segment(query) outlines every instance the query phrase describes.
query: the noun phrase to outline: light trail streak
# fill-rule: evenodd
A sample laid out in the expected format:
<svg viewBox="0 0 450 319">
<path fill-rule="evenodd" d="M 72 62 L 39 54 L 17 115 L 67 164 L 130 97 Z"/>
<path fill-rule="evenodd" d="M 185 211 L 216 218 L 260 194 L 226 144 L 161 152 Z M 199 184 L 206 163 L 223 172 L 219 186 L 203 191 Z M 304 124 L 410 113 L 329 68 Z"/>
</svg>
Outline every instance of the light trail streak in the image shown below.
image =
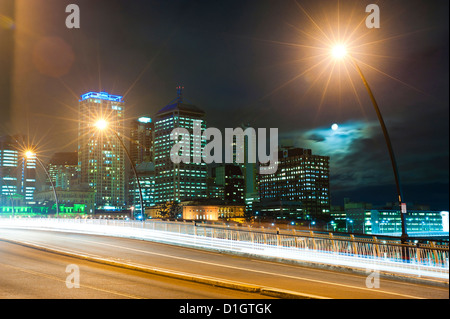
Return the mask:
<svg viewBox="0 0 450 319">
<path fill-rule="evenodd" d="M 27 228 L 47 229 L 57 231 L 73 231 L 81 233 L 102 235 L 147 240 L 176 245 L 234 253 L 279 259 L 295 260 L 300 262 L 326 264 L 363 270 L 371 269 L 386 272 L 416 276 L 427 276 L 435 278 L 448 279 L 448 268 L 442 268 L 403 262 L 381 257 L 360 256 L 352 254 L 341 254 L 337 252 L 332 252 L 301 248 L 277 246 L 253 242 L 249 242 L 227 239 L 207 237 L 197 235 L 178 233 L 134 227 L 130 227 L 124 222 L 122 226 L 92 224 L 67 220 L 23 220 L 19 219 L 13 220 L 0 220 L 0 224 L 4 227 L 19 226 Z"/>
</svg>

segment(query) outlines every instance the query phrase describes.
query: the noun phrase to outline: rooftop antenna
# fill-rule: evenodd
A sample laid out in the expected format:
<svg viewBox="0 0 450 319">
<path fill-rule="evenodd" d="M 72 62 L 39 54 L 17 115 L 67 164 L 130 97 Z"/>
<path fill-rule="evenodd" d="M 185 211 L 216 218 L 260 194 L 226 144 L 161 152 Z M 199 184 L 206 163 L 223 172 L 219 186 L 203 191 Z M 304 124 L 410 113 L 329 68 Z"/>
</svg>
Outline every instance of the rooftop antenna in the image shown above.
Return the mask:
<svg viewBox="0 0 450 319">
<path fill-rule="evenodd" d="M 177 89 L 177 99 L 179 103 L 182 103 L 183 101 L 183 95 L 182 97 L 184 87 L 180 86 L 178 86 Z"/>
</svg>

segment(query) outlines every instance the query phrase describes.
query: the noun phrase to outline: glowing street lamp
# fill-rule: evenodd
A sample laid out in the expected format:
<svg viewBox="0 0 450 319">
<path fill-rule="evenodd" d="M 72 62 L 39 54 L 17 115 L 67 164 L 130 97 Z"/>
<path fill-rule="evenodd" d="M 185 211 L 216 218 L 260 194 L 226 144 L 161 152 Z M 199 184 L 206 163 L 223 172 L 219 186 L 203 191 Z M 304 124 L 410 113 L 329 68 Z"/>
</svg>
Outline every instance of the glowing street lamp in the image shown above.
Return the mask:
<svg viewBox="0 0 450 319">
<path fill-rule="evenodd" d="M 371 89 L 370 88 L 367 81 L 364 76 L 355 59 L 349 54 L 347 49 L 344 44 L 337 44 L 331 48 L 331 54 L 335 59 L 340 60 L 344 59 L 345 57 L 349 57 L 352 62 L 357 70 L 368 92 L 375 110 L 382 129 L 389 153 L 394 174 L 398 196 L 402 226 L 402 235 L 401 237 L 402 243 L 406 242 L 407 236 L 405 219 L 406 209 L 406 204 L 402 202 L 403 197 L 402 192 L 398 170 L 397 164 L 388 132 L 380 111 L 377 103 Z"/>
<path fill-rule="evenodd" d="M 126 147 L 123 141 L 118 134 L 114 129 L 110 129 L 109 123 L 104 119 L 98 119 L 94 124 L 95 127 L 100 131 L 106 131 L 104 130 L 109 129 L 112 131 L 121 144 L 129 160 L 136 179 L 139 191 L 140 202 L 142 219 L 144 222 L 144 214 L 143 199 L 140 181 L 139 180 L 136 168 L 127 148 Z"/>
<path fill-rule="evenodd" d="M 334 58 L 339 59 L 344 58 L 347 54 L 347 50 L 346 46 L 342 44 L 337 44 L 339 45 L 335 45 L 332 49 L 332 54 Z"/>
<path fill-rule="evenodd" d="M 103 119 L 98 120 L 95 124 L 95 125 L 99 130 L 103 130 L 107 128 L 108 126 L 108 122 L 105 120 Z"/>
<path fill-rule="evenodd" d="M 55 186 L 50 175 L 48 171 L 45 167 L 41 161 L 38 157 L 36 153 L 30 150 L 26 150 L 24 156 L 29 160 L 34 159 L 38 162 L 45 172 L 49 181 L 50 181 L 54 195 L 55 199 L 56 207 L 56 216 L 58 219 L 59 215 L 59 204 Z"/>
</svg>

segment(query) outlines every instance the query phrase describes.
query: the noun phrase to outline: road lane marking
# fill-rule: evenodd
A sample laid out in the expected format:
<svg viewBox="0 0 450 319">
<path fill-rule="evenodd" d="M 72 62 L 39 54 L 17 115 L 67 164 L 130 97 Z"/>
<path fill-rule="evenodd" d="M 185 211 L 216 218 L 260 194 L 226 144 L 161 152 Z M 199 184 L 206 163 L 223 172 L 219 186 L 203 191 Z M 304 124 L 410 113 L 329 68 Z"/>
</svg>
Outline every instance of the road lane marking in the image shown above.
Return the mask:
<svg viewBox="0 0 450 319">
<path fill-rule="evenodd" d="M 70 258 L 80 258 L 89 262 L 94 262 L 110 266 L 123 268 L 128 270 L 144 272 L 150 274 L 184 280 L 206 284 L 218 287 L 235 289 L 248 292 L 259 293 L 263 295 L 273 296 L 282 295 L 286 298 L 315 299 L 330 299 L 325 297 L 310 294 L 300 293 L 292 291 L 276 289 L 272 287 L 251 285 L 251 284 L 217 278 L 195 274 L 183 273 L 182 272 L 136 264 L 130 263 L 118 262 L 100 257 L 91 257 L 78 253 L 72 253 L 53 247 L 30 243 L 18 242 L 0 238 L 0 240 L 6 241 L 13 244 L 20 245 L 33 249 L 41 250 L 56 254 L 61 254 Z"/>
<path fill-rule="evenodd" d="M 159 253 L 118 245 L 97 242 L 95 241 L 81 239 L 77 239 L 80 241 L 89 243 L 99 245 L 107 246 L 120 249 L 124 249 L 141 253 L 149 254 L 158 256 L 163 257 L 170 258 L 204 264 L 214 266 L 227 268 L 269 275 L 283 277 L 291 279 L 301 280 L 306 281 L 328 285 L 332 285 L 341 287 L 361 290 L 379 293 L 405 297 L 415 299 L 426 299 L 420 297 L 399 293 L 392 292 L 378 289 L 374 289 L 363 287 L 354 286 L 352 285 L 342 284 L 319 280 L 296 276 L 282 274 L 240 267 L 223 264 L 209 262 L 196 260 L 191 258 L 181 257 Z"/>
<path fill-rule="evenodd" d="M 58 277 L 39 272 L 20 267 L 18 267 L 2 263 L 0 263 L 0 266 L 13 269 L 18 271 L 27 273 L 33 275 L 61 282 L 66 283 L 66 279 L 62 279 Z M 80 282 L 80 288 L 86 288 L 102 292 L 132 299 L 143 299 L 143 297 L 122 293 L 115 291 L 105 289 L 96 287 L 90 285 L 82 284 Z"/>
</svg>

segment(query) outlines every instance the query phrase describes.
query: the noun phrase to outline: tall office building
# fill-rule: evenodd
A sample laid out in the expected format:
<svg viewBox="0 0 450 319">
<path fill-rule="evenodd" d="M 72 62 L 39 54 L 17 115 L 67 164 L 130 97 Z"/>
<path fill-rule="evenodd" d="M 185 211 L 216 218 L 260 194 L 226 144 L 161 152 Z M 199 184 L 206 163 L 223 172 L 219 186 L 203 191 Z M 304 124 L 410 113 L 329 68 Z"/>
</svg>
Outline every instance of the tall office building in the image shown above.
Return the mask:
<svg viewBox="0 0 450 319">
<path fill-rule="evenodd" d="M 18 193 L 18 182 L 19 152 L 16 144 L 14 139 L 10 136 L 2 136 L 0 139 L 0 180 L 1 194 L 3 199 L 10 198 L 14 195 Z"/>
<path fill-rule="evenodd" d="M 4 136 L 0 138 L 0 184 L 2 197 L 11 199 L 15 196 L 19 195 L 22 199 L 23 204 L 35 204 L 34 197 L 36 189 L 36 168 L 37 160 L 35 156 L 26 157 L 24 153 L 24 145 L 25 137 L 17 135 L 18 136 Z"/>
<path fill-rule="evenodd" d="M 132 160 L 136 165 L 145 162 L 153 162 L 153 140 L 154 124 L 151 118 L 146 116 L 143 116 L 131 121 L 130 136 L 130 156 Z"/>
<path fill-rule="evenodd" d="M 122 96 L 112 95 L 105 92 L 90 92 L 81 96 L 79 103 L 79 122 L 78 145 L 78 165 L 80 172 L 80 182 L 95 190 L 95 203 L 96 209 L 123 209 L 125 206 L 125 151 L 118 138 L 124 139 L 124 119 L 125 103 Z M 95 125 L 99 119 L 106 121 L 108 125 L 106 129 L 101 132 Z"/>
<path fill-rule="evenodd" d="M 129 150 L 131 161 L 135 166 L 140 183 L 145 208 L 154 204 L 154 173 L 153 150 L 153 146 L 154 124 L 151 118 L 147 116 L 142 116 L 138 118 L 130 121 L 130 133 Z M 135 175 L 131 166 L 127 171 L 127 175 L 128 197 L 127 202 L 129 206 L 135 207 L 136 211 L 140 210 L 139 187 L 137 183 Z M 152 167 L 151 171 L 148 167 Z M 131 165 L 130 162 L 127 166 Z"/>
<path fill-rule="evenodd" d="M 292 201 L 301 202 L 302 206 L 302 214 L 304 218 L 313 219 L 321 215 L 330 213 L 329 184 L 329 157 L 317 155 L 313 155 L 309 149 L 295 148 L 279 151 L 278 158 L 278 171 L 274 174 L 260 175 L 259 192 L 261 201 Z"/>
<path fill-rule="evenodd" d="M 201 136 L 202 132 L 206 129 L 205 116 L 205 112 L 192 104 L 183 103 L 182 88 L 178 86 L 178 95 L 175 101 L 163 108 L 156 114 L 155 123 L 155 139 L 154 143 L 155 163 L 155 184 L 156 202 L 161 203 L 172 201 L 180 201 L 198 198 L 206 198 L 207 194 L 207 188 L 206 184 L 207 170 L 206 165 L 202 160 L 198 163 L 194 163 L 194 156 L 201 156 L 201 152 L 207 143 Z M 171 132 L 177 128 L 185 129 L 189 132 L 190 162 L 186 163 L 182 162 L 178 164 L 173 162 L 170 157 L 171 150 L 176 141 L 170 139 Z M 193 128 L 195 123 L 199 124 L 200 132 L 196 132 Z M 178 137 L 183 138 L 182 133 Z"/>
</svg>

